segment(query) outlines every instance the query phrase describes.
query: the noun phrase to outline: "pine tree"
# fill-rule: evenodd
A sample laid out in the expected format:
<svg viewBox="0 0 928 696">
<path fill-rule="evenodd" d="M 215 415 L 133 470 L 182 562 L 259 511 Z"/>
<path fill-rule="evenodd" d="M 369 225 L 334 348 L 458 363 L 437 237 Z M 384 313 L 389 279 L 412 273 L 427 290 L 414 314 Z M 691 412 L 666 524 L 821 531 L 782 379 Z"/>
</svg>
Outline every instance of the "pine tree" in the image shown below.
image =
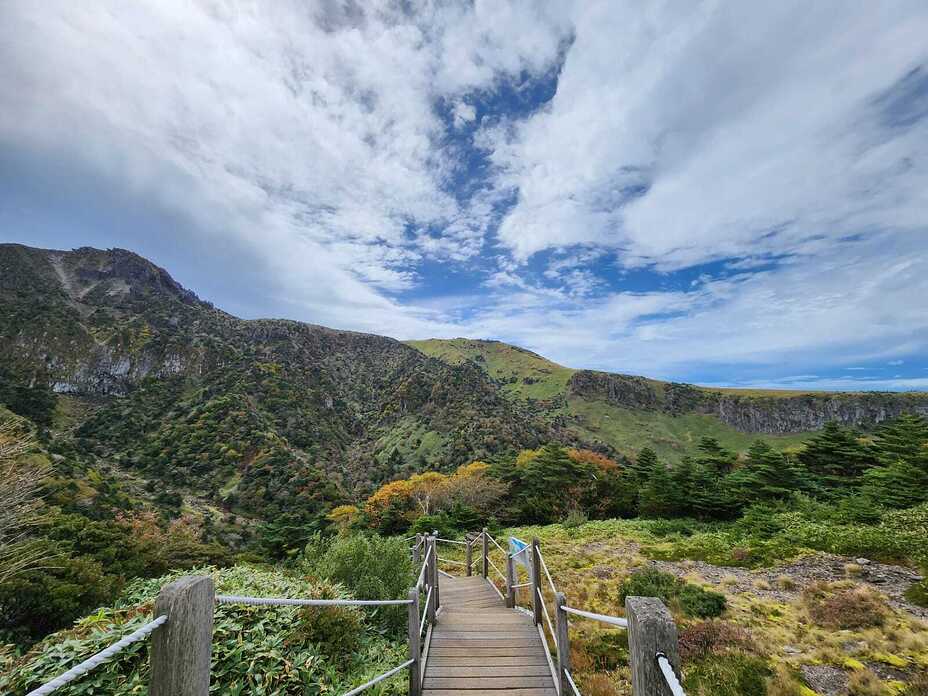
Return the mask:
<svg viewBox="0 0 928 696">
<path fill-rule="evenodd" d="M 734 466 L 736 459 L 736 455 L 722 447 L 717 439 L 709 437 L 703 437 L 700 441 L 697 447 L 700 453 L 697 459 L 698 463 L 714 471 L 718 476 L 730 472 Z"/>
<path fill-rule="evenodd" d="M 883 464 L 891 464 L 899 459 L 911 461 L 925 456 L 928 445 L 928 421 L 924 418 L 911 414 L 904 414 L 886 424 L 877 431 L 873 447 L 876 456 Z"/>
<path fill-rule="evenodd" d="M 727 476 L 727 485 L 737 501 L 744 505 L 762 501 L 785 499 L 806 486 L 805 472 L 801 465 L 790 457 L 774 450 L 765 442 L 758 440 L 749 447 L 747 459 L 744 465 Z"/>
<path fill-rule="evenodd" d="M 799 461 L 820 484 L 827 488 L 845 488 L 856 483 L 862 474 L 877 463 L 871 452 L 859 441 L 856 433 L 852 430 L 841 426 L 832 421 L 825 424 L 824 428 L 806 444 L 805 448 L 798 454 Z"/>
<path fill-rule="evenodd" d="M 642 515 L 654 517 L 668 517 L 673 515 L 675 506 L 677 501 L 672 489 L 673 485 L 671 474 L 667 467 L 658 461 L 656 463 L 643 487 L 639 490 L 639 511 Z"/>
<path fill-rule="evenodd" d="M 645 447 L 638 454 L 637 459 L 629 461 L 627 468 L 633 478 L 641 485 L 645 484 L 659 464 L 658 458 L 655 452 L 651 448 Z"/>
</svg>

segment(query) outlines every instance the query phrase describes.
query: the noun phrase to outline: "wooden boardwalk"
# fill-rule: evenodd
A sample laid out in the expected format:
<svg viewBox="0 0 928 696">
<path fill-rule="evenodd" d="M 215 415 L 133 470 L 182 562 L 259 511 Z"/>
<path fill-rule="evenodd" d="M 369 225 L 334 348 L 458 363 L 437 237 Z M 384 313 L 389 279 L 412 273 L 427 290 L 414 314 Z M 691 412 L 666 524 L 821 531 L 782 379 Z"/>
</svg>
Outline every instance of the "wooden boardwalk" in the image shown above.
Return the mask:
<svg viewBox="0 0 928 696">
<path fill-rule="evenodd" d="M 432 633 L 423 682 L 424 696 L 556 696 L 556 691 L 542 641 L 531 617 L 514 609 L 509 609 L 483 577 L 443 577 L 440 582 L 442 609 Z"/>
</svg>

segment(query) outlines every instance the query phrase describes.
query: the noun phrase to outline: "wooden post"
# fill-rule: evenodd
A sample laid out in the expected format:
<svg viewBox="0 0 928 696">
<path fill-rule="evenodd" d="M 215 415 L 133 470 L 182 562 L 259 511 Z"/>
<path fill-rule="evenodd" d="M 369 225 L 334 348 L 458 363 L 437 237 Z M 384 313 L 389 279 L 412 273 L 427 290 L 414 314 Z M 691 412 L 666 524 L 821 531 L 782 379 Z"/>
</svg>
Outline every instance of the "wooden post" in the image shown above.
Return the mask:
<svg viewBox="0 0 928 696">
<path fill-rule="evenodd" d="M 625 603 L 628 626 L 629 650 L 633 692 L 634 696 L 673 696 L 659 668 L 656 657 L 658 652 L 664 653 L 675 670 L 679 675 L 680 661 L 677 642 L 677 630 L 669 610 L 658 598 L 629 596 Z"/>
<path fill-rule="evenodd" d="M 533 620 L 536 625 L 540 625 L 542 621 L 542 609 L 541 598 L 539 594 L 541 585 L 540 579 L 541 569 L 541 559 L 540 544 L 538 538 L 532 538 L 532 552 L 530 565 Z"/>
<path fill-rule="evenodd" d="M 416 533 L 415 538 L 415 544 L 413 548 L 412 555 L 412 560 L 414 567 L 418 569 L 421 553 L 421 535 Z"/>
<path fill-rule="evenodd" d="M 428 609 L 429 617 L 429 623 L 433 625 L 436 623 L 436 615 L 439 604 L 439 579 L 437 559 L 437 548 L 436 541 L 434 536 L 428 536 L 427 542 L 431 551 L 429 555 L 429 569 L 427 573 L 429 580 L 432 596 Z"/>
<path fill-rule="evenodd" d="M 507 552 L 506 557 L 506 606 L 512 609 L 515 605 L 515 593 L 516 591 L 514 587 L 515 581 L 514 564 L 514 560 L 511 554 Z"/>
<path fill-rule="evenodd" d="M 482 530 L 482 575 L 485 580 L 488 576 L 488 532 L 486 526 Z"/>
<path fill-rule="evenodd" d="M 414 587 L 409 590 L 408 597 L 410 601 L 408 608 L 408 627 L 409 659 L 413 660 L 409 668 L 408 696 L 420 696 L 421 691 L 420 676 L 420 623 L 419 600 L 419 590 Z"/>
<path fill-rule="evenodd" d="M 555 638 L 558 664 L 558 695 L 565 696 L 569 693 L 569 684 L 565 673 L 570 670 L 570 657 L 568 615 L 563 609 L 566 604 L 566 596 L 558 591 L 555 596 L 556 608 L 556 634 Z M 634 696 L 639 696 L 637 690 Z"/>
<path fill-rule="evenodd" d="M 213 631 L 213 616 L 215 596 L 213 579 L 207 576 L 186 576 L 162 587 L 155 602 L 154 616 L 167 615 L 167 622 L 153 632 L 150 656 L 151 667 L 150 696 L 208 696 L 210 681 L 211 643 Z"/>
<path fill-rule="evenodd" d="M 465 556 L 465 576 L 470 577 L 472 574 L 472 540 L 468 540 L 466 543 Z"/>
</svg>

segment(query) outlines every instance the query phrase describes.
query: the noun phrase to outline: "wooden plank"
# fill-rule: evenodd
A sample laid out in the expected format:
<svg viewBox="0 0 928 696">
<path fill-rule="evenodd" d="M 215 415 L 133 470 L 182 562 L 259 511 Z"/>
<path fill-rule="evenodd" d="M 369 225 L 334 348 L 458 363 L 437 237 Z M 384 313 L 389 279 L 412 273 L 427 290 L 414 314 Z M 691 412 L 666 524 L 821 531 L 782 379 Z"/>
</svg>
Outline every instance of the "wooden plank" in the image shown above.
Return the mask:
<svg viewBox="0 0 928 696">
<path fill-rule="evenodd" d="M 439 624 L 435 632 L 435 639 L 466 639 L 470 640 L 481 639 L 489 640 L 514 639 L 518 639 L 528 642 L 533 642 L 538 639 L 537 631 L 531 628 L 520 631 L 513 630 L 492 632 L 484 631 L 468 631 L 450 630 L 441 624 Z"/>
<path fill-rule="evenodd" d="M 490 640 L 477 638 L 473 639 L 465 639 L 457 638 L 451 639 L 445 638 L 435 635 L 432 640 L 433 647 L 456 648 L 478 648 L 525 647 L 530 644 L 526 640 L 508 638 L 495 640 Z M 537 643 L 537 649 L 542 650 L 540 643 Z"/>
<path fill-rule="evenodd" d="M 546 677 L 550 680 L 550 672 L 547 665 L 496 665 L 492 666 L 458 665 L 451 666 L 430 664 L 427 670 L 427 679 L 451 677 L 461 678 L 512 677 Z"/>
<path fill-rule="evenodd" d="M 481 612 L 463 611 L 448 608 L 443 614 L 444 620 L 453 620 L 465 623 L 531 623 L 531 618 L 516 612 Z"/>
<path fill-rule="evenodd" d="M 531 688 L 554 688 L 550 675 L 539 677 L 497 677 L 475 678 L 432 678 L 427 673 L 425 683 L 425 691 L 432 689 L 443 689 L 466 690 L 478 689 L 485 690 Z"/>
<path fill-rule="evenodd" d="M 484 666 L 488 667 L 497 666 L 536 666 L 541 665 L 547 667 L 548 663 L 546 657 L 540 653 L 535 655 L 501 656 L 490 655 L 476 656 L 463 653 L 459 655 L 433 655 L 428 658 L 429 668 L 433 666 Z"/>
<path fill-rule="evenodd" d="M 557 696 L 556 690 L 552 688 L 523 688 L 521 689 L 477 689 L 468 691 L 466 696 Z M 460 692 L 456 690 L 438 689 L 432 689 L 423 691 L 423 696 L 460 696 Z"/>
<path fill-rule="evenodd" d="M 440 629 L 458 632 L 480 632 L 489 633 L 512 632 L 538 634 L 532 622 L 515 624 L 516 623 L 504 624 L 485 624 L 463 623 L 447 621 L 442 617 L 439 625 Z"/>
<path fill-rule="evenodd" d="M 429 662 L 433 656 L 533 656 L 537 655 L 544 656 L 544 650 L 540 644 L 536 646 L 518 645 L 468 645 L 461 646 L 441 646 L 435 645 L 431 646 L 429 654 Z"/>
</svg>

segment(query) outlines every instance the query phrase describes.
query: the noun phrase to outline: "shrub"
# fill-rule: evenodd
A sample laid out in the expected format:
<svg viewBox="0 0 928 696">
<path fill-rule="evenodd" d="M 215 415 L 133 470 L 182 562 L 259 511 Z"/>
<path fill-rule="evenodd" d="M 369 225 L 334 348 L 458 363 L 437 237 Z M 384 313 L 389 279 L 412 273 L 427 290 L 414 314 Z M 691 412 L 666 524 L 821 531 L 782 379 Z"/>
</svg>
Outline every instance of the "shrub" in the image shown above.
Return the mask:
<svg viewBox="0 0 928 696">
<path fill-rule="evenodd" d="M 870 670 L 865 669 L 853 672 L 850 676 L 848 682 L 848 692 L 849 696 L 884 696 L 887 692 L 879 678 Z"/>
<path fill-rule="evenodd" d="M 756 696 L 766 693 L 766 680 L 772 671 L 763 659 L 739 653 L 730 653 L 723 655 L 711 655 L 707 659 L 685 666 L 684 690 L 688 696 Z"/>
<path fill-rule="evenodd" d="M 359 610 L 349 607 L 305 607 L 299 611 L 293 642 L 300 643 L 309 643 L 317 646 L 320 652 L 331 658 L 352 654 L 358 649 L 363 628 L 363 619 Z M 337 659 L 334 663 L 339 664 Z"/>
<path fill-rule="evenodd" d="M 657 596 L 669 606 L 679 608 L 685 615 L 702 618 L 718 617 L 726 608 L 726 601 L 723 595 L 686 582 L 668 573 L 649 568 L 634 573 L 625 579 L 620 590 L 620 601 L 623 605 L 627 596 Z"/>
<path fill-rule="evenodd" d="M 730 622 L 705 620 L 698 622 L 689 626 L 681 632 L 679 639 L 679 650 L 684 661 L 698 660 L 706 657 L 711 654 L 717 654 L 732 648 L 750 648 L 753 644 L 752 637 L 747 630 Z"/>
<path fill-rule="evenodd" d="M 910 681 L 905 691 L 903 692 L 904 696 L 928 696 L 928 672 L 922 672 Z"/>
<path fill-rule="evenodd" d="M 579 527 L 588 522 L 588 516 L 581 510 L 577 508 L 574 508 L 570 510 L 561 523 L 564 528 L 569 529 L 574 529 Z"/>
<path fill-rule="evenodd" d="M 888 608 L 884 600 L 875 592 L 865 587 L 850 587 L 840 584 L 818 583 L 805 589 L 802 595 L 802 601 L 811 620 L 818 625 L 826 628 L 839 629 L 865 628 L 882 625 L 888 613 Z"/>
<path fill-rule="evenodd" d="M 359 533 L 327 540 L 315 535 L 305 549 L 302 566 L 308 572 L 344 586 L 357 598 L 375 600 L 404 599 L 414 582 L 412 565 L 407 544 L 401 537 L 387 538 Z M 401 606 L 373 608 L 371 615 L 377 623 L 391 629 L 400 629 L 406 623 L 406 608 Z"/>
<path fill-rule="evenodd" d="M 907 600 L 913 604 L 923 607 L 928 607 L 928 581 L 924 580 L 913 584 L 905 591 L 904 595 Z"/>
</svg>

